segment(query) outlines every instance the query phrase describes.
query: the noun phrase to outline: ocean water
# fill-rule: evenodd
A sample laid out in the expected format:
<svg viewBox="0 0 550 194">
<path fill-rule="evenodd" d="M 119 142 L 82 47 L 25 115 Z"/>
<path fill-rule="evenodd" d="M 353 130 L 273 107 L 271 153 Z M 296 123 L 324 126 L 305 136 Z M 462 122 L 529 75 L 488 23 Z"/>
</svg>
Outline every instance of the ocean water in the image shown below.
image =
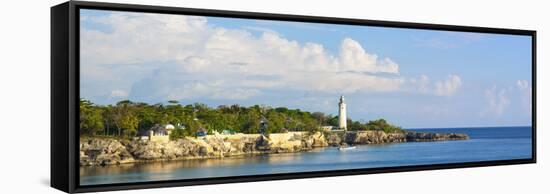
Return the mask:
<svg viewBox="0 0 550 194">
<path fill-rule="evenodd" d="M 531 139 L 531 127 L 493 127 L 489 128 L 459 128 L 437 129 L 414 129 L 414 131 L 425 132 L 452 133 L 465 133 L 470 136 L 470 140 L 449 141 L 397 143 L 377 145 L 362 145 L 353 150 L 340 151 L 333 147 L 321 148 L 309 152 L 253 156 L 229 158 L 181 161 L 161 162 L 107 166 L 103 167 L 80 167 L 80 185 L 87 185 L 140 182 L 218 177 L 299 172 L 385 167 L 454 163 L 514 159 L 530 159 L 532 154 Z"/>
</svg>

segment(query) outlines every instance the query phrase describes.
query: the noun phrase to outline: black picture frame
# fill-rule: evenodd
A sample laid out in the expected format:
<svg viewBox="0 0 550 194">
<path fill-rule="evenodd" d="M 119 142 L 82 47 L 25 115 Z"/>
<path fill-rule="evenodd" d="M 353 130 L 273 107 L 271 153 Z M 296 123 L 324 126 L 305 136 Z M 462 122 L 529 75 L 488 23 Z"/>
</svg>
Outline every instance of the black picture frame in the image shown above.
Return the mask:
<svg viewBox="0 0 550 194">
<path fill-rule="evenodd" d="M 536 163 L 536 31 L 527 30 L 478 27 L 402 22 L 311 16 L 264 13 L 171 7 L 75 1 L 70 1 L 51 7 L 51 167 L 51 186 L 64 192 L 73 193 L 166 187 L 213 184 L 275 180 L 335 176 L 428 170 L 475 167 L 504 165 Z M 292 21 L 336 24 L 359 25 L 386 27 L 484 33 L 520 35 L 531 36 L 532 42 L 532 159 L 520 159 L 476 162 L 390 167 L 361 169 L 295 173 L 258 175 L 248 176 L 209 178 L 186 180 L 177 180 L 83 186 L 79 186 L 79 154 L 77 149 L 79 145 L 78 123 L 79 77 L 79 12 L 81 8 L 103 10 L 194 15 L 205 16 Z"/>
</svg>

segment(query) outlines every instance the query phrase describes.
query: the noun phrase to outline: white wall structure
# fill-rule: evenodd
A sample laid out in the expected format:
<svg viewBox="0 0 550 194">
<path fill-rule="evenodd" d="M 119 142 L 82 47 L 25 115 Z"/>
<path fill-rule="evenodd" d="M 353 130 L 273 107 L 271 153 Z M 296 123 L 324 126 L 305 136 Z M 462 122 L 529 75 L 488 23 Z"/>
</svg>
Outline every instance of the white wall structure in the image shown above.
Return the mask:
<svg viewBox="0 0 550 194">
<path fill-rule="evenodd" d="M 338 115 L 339 119 L 339 129 L 342 129 L 347 130 L 347 119 L 346 110 L 346 106 L 343 94 L 340 98 L 339 103 L 339 111 Z"/>
</svg>

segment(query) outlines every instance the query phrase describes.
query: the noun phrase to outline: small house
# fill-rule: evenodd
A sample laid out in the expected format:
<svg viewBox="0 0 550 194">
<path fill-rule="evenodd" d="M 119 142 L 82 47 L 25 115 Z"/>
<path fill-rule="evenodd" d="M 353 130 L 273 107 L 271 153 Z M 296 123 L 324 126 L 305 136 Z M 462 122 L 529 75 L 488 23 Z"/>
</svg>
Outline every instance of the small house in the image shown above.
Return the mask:
<svg viewBox="0 0 550 194">
<path fill-rule="evenodd" d="M 208 131 L 206 131 L 208 130 L 202 127 L 200 127 L 197 131 L 196 136 L 198 137 L 202 137 L 206 136 Z"/>
<path fill-rule="evenodd" d="M 231 129 L 227 129 L 223 130 L 221 134 L 224 135 L 232 135 L 236 133 L 235 130 Z"/>
<path fill-rule="evenodd" d="M 163 125 L 157 124 L 156 124 L 148 130 L 148 136 L 150 141 L 161 142 L 168 142 L 170 133 L 175 129 L 174 125 L 170 124 Z"/>
<path fill-rule="evenodd" d="M 329 131 L 337 129 L 336 127 L 332 126 L 322 126 L 320 127 L 321 131 Z"/>
</svg>

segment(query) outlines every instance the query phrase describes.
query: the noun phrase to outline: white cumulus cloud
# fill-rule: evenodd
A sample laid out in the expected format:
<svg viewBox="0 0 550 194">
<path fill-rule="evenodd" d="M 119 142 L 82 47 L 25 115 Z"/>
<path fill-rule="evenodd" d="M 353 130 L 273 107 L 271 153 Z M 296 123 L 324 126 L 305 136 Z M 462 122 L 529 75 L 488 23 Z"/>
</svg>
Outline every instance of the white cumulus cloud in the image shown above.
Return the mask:
<svg viewBox="0 0 550 194">
<path fill-rule="evenodd" d="M 436 90 L 435 94 L 441 96 L 450 96 L 454 94 L 460 87 L 462 84 L 461 78 L 459 76 L 455 75 L 449 75 L 448 80 L 444 81 L 439 81 L 435 83 Z"/>
<path fill-rule="evenodd" d="M 517 83 L 517 87 L 520 92 L 520 96 L 522 107 L 525 112 L 530 115 L 532 114 L 532 88 L 527 80 L 518 80 Z"/>
<path fill-rule="evenodd" d="M 225 28 L 209 24 L 205 17 L 176 15 L 120 12 L 110 12 L 104 15 L 81 17 L 83 23 L 89 22 L 104 25 L 106 29 L 81 28 L 81 58 L 83 89 L 92 88 L 98 93 L 89 96 L 126 96 L 140 100 L 156 101 L 191 98 L 230 99 L 242 100 L 262 95 L 265 90 L 286 90 L 334 93 L 350 93 L 364 91 L 387 92 L 402 90 L 407 80 L 400 76 L 398 63 L 387 57 L 381 57 L 365 50 L 361 44 L 351 38 L 345 38 L 341 41 L 339 49 L 335 54 L 327 51 L 322 44 L 311 42 L 300 42 L 288 39 L 272 30 L 247 27 L 243 28 Z M 461 85 L 460 77 L 452 74 L 447 81 L 435 83 L 433 95 L 452 96 Z M 261 35 L 253 35 L 249 30 L 260 31 Z M 102 86 L 91 86 L 95 83 L 102 83 Z M 113 80 L 107 84 L 104 80 Z M 102 95 L 100 88 L 105 88 Z M 122 95 L 121 91 L 129 91 Z"/>
<path fill-rule="evenodd" d="M 426 94 L 430 94 L 438 96 L 453 96 L 462 85 L 461 77 L 457 75 L 449 75 L 447 79 L 433 82 L 428 76 L 424 74 L 417 78 L 410 78 L 408 83 L 410 88 L 416 92 L 418 92 Z"/>
<path fill-rule="evenodd" d="M 481 112 L 481 116 L 500 116 L 504 113 L 511 103 L 511 101 L 508 95 L 509 91 L 508 89 L 498 89 L 495 85 L 494 87 L 490 89 L 485 91 L 485 96 L 488 102 L 488 106 L 487 109 Z"/>
</svg>

